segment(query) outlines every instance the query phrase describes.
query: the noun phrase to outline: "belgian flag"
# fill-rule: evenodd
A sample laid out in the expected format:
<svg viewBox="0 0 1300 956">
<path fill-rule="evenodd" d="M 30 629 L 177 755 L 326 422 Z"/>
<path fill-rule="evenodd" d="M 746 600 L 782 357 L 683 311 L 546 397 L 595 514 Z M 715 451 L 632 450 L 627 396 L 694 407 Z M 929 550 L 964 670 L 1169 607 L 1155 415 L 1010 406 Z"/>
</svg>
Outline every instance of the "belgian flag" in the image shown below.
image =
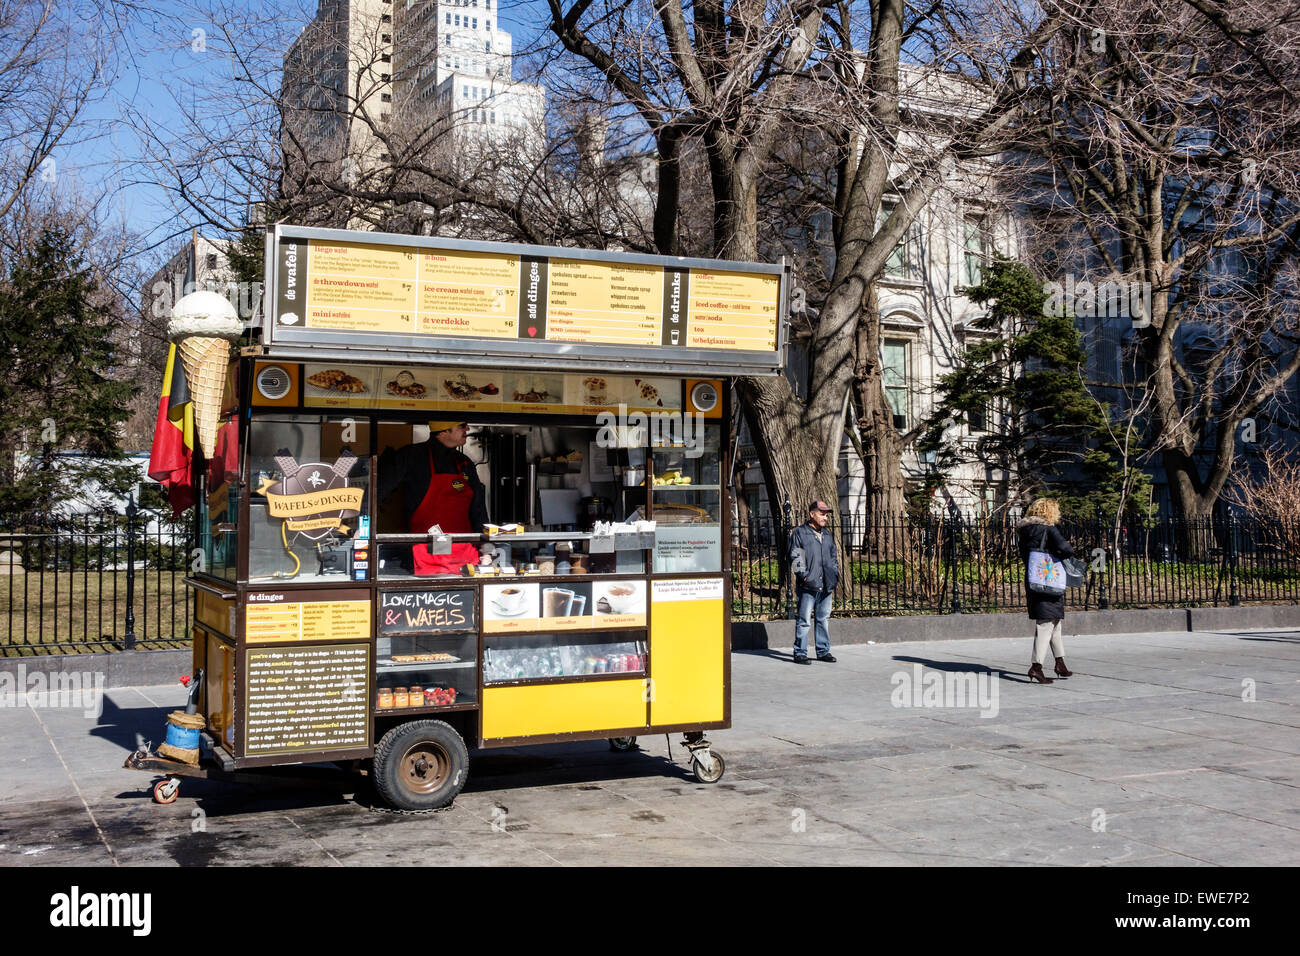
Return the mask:
<svg viewBox="0 0 1300 956">
<path fill-rule="evenodd" d="M 147 475 L 163 485 L 176 516 L 194 503 L 192 465 L 196 441 L 194 419 L 194 409 L 183 368 L 178 359 L 175 343 L 170 343 Z"/>
</svg>

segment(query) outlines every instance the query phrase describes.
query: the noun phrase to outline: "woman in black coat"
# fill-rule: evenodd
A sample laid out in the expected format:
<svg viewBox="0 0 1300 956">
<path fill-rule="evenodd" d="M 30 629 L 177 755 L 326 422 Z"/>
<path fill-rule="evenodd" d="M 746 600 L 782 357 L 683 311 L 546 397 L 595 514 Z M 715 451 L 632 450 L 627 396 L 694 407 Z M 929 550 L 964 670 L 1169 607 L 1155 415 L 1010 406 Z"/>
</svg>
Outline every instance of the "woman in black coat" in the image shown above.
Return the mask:
<svg viewBox="0 0 1300 956">
<path fill-rule="evenodd" d="M 1017 523 L 1020 556 L 1026 568 L 1026 587 L 1028 616 L 1036 621 L 1036 629 L 1032 665 L 1027 675 L 1039 683 L 1051 683 L 1052 679 L 1045 676 L 1042 667 L 1049 644 L 1055 658 L 1055 674 L 1063 678 L 1072 676 L 1063 659 L 1062 626 L 1065 608 L 1064 594 L 1053 596 L 1031 590 L 1028 585 L 1028 559 L 1031 551 L 1047 551 L 1057 562 L 1074 556 L 1074 551 L 1056 527 L 1060 517 L 1059 505 L 1054 500 L 1041 498 L 1031 504 L 1024 519 Z"/>
</svg>

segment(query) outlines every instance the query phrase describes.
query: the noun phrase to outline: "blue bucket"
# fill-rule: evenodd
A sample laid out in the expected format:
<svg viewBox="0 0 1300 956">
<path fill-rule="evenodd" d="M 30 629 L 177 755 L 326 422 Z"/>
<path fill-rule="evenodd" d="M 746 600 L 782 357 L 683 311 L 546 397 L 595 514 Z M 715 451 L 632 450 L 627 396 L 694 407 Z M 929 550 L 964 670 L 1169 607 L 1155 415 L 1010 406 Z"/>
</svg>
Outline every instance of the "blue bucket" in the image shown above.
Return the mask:
<svg viewBox="0 0 1300 956">
<path fill-rule="evenodd" d="M 185 728 L 169 722 L 167 727 L 166 742 L 170 747 L 186 750 L 191 750 L 199 747 L 200 739 L 200 730 L 196 728 Z"/>
</svg>

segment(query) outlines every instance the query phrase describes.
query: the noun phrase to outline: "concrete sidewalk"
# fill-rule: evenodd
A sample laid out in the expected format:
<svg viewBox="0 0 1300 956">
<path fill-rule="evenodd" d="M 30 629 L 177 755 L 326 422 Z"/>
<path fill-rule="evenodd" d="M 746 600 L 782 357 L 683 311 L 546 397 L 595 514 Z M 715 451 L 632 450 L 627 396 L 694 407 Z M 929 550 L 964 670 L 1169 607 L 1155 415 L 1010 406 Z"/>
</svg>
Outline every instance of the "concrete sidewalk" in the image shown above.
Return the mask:
<svg viewBox="0 0 1300 956">
<path fill-rule="evenodd" d="M 784 650 L 743 652 L 733 655 L 733 729 L 711 735 L 728 768 L 721 784 L 696 784 L 675 736 L 670 760 L 664 737 L 641 739 L 641 752 L 612 754 L 602 742 L 475 753 L 468 786 L 450 811 L 419 817 L 368 810 L 364 792 L 272 790 L 185 780 L 177 804 L 153 805 L 149 776 L 120 769 L 138 734 L 157 742 L 167 711 L 185 699 L 180 686 L 112 690 L 98 720 L 71 709 L 0 708 L 0 863 L 99 865 L 685 864 L 1118 865 L 1297 865 L 1300 855 L 1300 630 L 1067 636 L 1067 660 L 1077 675 L 1047 687 L 1027 682 L 1029 638 L 835 647 L 840 663 L 795 667 Z M 945 676 L 970 675 L 968 707 L 935 695 Z"/>
</svg>

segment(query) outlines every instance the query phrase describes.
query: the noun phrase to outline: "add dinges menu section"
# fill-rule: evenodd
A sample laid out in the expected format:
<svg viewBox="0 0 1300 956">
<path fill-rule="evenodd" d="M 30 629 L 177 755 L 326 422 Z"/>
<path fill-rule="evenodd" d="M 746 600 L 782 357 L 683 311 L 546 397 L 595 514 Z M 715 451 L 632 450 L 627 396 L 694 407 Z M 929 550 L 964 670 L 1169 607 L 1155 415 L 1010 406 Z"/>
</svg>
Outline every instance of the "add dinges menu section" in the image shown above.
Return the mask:
<svg viewBox="0 0 1300 956">
<path fill-rule="evenodd" d="M 518 337 L 522 339 L 546 340 L 547 329 L 548 261 L 545 257 L 523 256 L 520 262 L 520 287 L 519 292 L 520 314 Z"/>
</svg>

